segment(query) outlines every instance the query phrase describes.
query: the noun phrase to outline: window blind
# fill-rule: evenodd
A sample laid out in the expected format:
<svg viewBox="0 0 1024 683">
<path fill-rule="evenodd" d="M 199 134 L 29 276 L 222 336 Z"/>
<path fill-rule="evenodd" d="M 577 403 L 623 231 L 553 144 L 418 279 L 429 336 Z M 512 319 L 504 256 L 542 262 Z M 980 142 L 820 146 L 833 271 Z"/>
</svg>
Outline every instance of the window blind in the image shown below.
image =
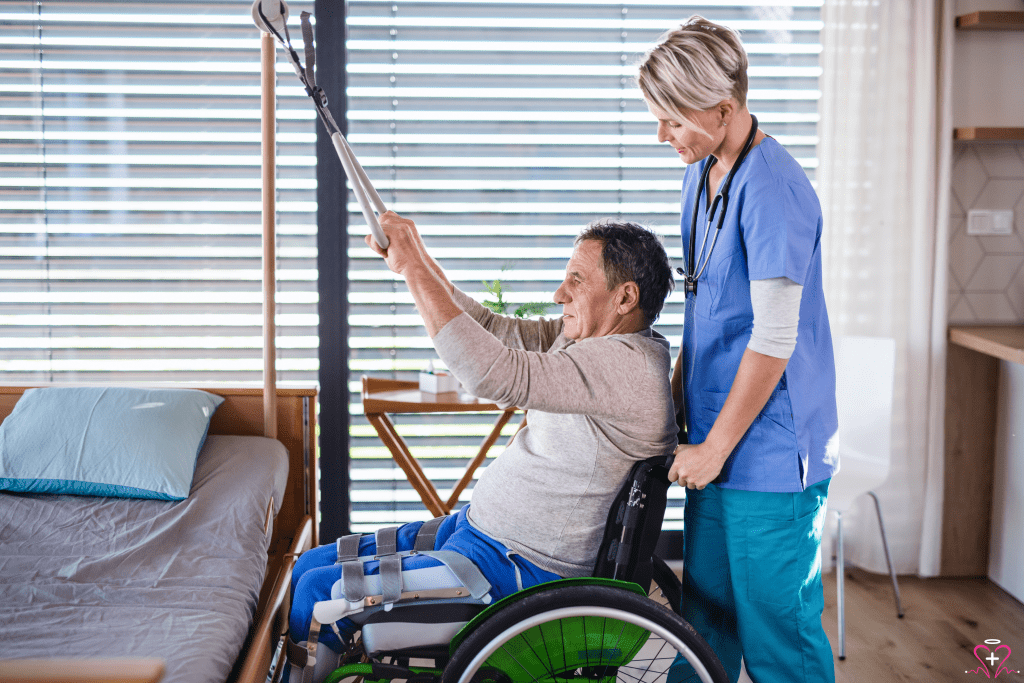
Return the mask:
<svg viewBox="0 0 1024 683">
<path fill-rule="evenodd" d="M 546 0 L 503 2 L 484 0 L 348 0 L 348 138 L 389 208 L 415 220 L 432 252 L 458 287 L 483 300 L 492 299 L 481 282 L 502 279 L 510 302 L 549 301 L 562 278 L 575 235 L 589 220 L 609 216 L 639 221 L 662 233 L 673 265 L 680 265 L 679 196 L 683 167 L 669 147 L 656 141 L 655 125 L 633 83 L 636 61 L 661 33 L 696 13 L 739 29 L 750 56 L 750 106 L 764 129 L 787 147 L 814 179 L 821 23 L 819 1 L 689 3 Z M 435 356 L 407 290 L 364 245 L 365 225 L 356 205 L 350 204 L 351 423 L 352 526 L 359 531 L 424 518 L 424 507 L 360 413 L 359 374 L 410 379 Z M 495 414 L 394 415 L 396 426 L 444 498 L 496 418 Z M 656 328 L 673 342 L 673 358 L 681 335 L 683 297 L 680 291 L 671 296 Z M 682 490 L 673 488 L 665 528 L 680 528 Z M 506 428 L 503 441 L 515 430 L 516 418 Z M 459 503 L 471 500 L 471 488 Z"/>
<path fill-rule="evenodd" d="M 262 373 L 259 33 L 250 17 L 251 0 L 203 2 L 6 1 L 0 8 L 0 284 L 0 374 L 6 382 L 77 381 L 119 381 L 259 382 Z M 278 380 L 311 382 L 317 379 L 317 295 L 314 115 L 289 68 L 281 59 L 278 98 Z M 294 17 L 312 3 L 291 2 Z"/>
</svg>

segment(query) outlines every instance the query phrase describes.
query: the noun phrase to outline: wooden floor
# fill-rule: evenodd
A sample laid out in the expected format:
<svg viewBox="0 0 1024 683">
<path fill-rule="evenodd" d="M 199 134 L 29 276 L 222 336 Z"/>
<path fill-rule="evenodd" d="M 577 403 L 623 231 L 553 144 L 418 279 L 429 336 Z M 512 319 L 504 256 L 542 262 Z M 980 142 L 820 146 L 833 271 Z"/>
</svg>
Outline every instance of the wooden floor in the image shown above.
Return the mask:
<svg viewBox="0 0 1024 683">
<path fill-rule="evenodd" d="M 905 617 L 897 619 L 890 578 L 853 569 L 846 572 L 846 660 L 839 661 L 835 572 L 824 576 L 825 606 L 823 623 L 836 657 L 836 683 L 868 683 L 898 681 L 940 682 L 945 681 L 969 682 L 988 678 L 983 670 L 973 674 L 981 665 L 973 653 L 975 647 L 989 639 L 998 639 L 1013 651 L 1004 664 L 1010 669 L 1024 671 L 1024 606 L 987 579 L 923 579 L 910 576 L 898 577 Z M 998 678 L 1008 682 L 1024 682 L 1024 673 L 1001 673 Z"/>
</svg>

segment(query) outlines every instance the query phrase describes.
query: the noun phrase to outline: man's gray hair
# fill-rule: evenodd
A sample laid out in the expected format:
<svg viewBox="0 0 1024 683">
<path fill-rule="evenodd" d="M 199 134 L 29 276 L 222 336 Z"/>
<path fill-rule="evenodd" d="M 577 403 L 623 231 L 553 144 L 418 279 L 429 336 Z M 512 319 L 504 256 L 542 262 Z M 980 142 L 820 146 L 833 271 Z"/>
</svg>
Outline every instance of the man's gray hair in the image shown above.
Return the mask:
<svg viewBox="0 0 1024 683">
<path fill-rule="evenodd" d="M 620 221 L 607 218 L 591 222 L 575 240 L 576 245 L 585 240 L 594 240 L 602 243 L 602 265 L 608 291 L 625 282 L 636 282 L 639 292 L 639 304 L 647 325 L 652 325 L 658 318 L 668 295 L 674 287 L 674 279 L 667 254 L 659 236 L 649 229 L 636 223 Z"/>
</svg>

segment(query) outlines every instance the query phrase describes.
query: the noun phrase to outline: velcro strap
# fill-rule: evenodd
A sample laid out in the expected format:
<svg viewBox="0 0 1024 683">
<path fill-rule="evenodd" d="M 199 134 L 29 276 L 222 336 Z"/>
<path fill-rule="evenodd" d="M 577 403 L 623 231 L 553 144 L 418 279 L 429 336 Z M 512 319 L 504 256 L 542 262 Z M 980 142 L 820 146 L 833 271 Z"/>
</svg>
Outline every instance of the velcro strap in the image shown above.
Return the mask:
<svg viewBox="0 0 1024 683">
<path fill-rule="evenodd" d="M 357 559 L 358 557 L 359 544 L 362 534 L 350 534 L 337 539 L 336 545 L 337 553 L 337 559 L 336 564 L 339 564 Z"/>
<path fill-rule="evenodd" d="M 286 641 L 286 649 L 288 662 L 300 668 L 304 668 L 306 664 L 308 656 L 308 652 L 305 647 L 296 643 L 289 638 Z"/>
<path fill-rule="evenodd" d="M 306 84 L 311 90 L 315 88 L 316 83 L 314 70 L 315 60 L 315 52 L 313 31 L 309 17 L 311 16 L 309 12 L 303 11 L 300 15 L 300 22 L 304 45 L 305 57 L 305 66 Z"/>
<path fill-rule="evenodd" d="M 397 535 L 398 527 L 386 527 L 377 530 L 375 535 L 376 543 L 376 558 L 380 558 L 386 556 L 395 554 L 397 551 Z"/>
<path fill-rule="evenodd" d="M 414 550 L 418 551 L 433 550 L 434 548 L 438 529 L 441 525 L 448 517 L 443 515 L 442 517 L 437 517 L 426 522 L 422 525 L 417 534 L 414 545 Z"/>
<path fill-rule="evenodd" d="M 307 643 L 307 660 L 303 666 L 302 679 L 301 683 L 313 683 L 313 675 L 315 671 L 317 643 L 319 638 L 320 624 L 315 618 L 311 618 L 311 621 Z"/>
<path fill-rule="evenodd" d="M 386 605 L 392 604 L 398 601 L 401 597 L 403 585 L 402 574 L 402 557 L 399 555 L 392 554 L 380 558 L 379 564 L 382 596 L 382 602 Z"/>
<path fill-rule="evenodd" d="M 468 558 L 463 555 L 450 551 L 440 550 L 436 551 L 420 551 L 419 554 L 436 559 L 444 563 L 475 599 L 480 599 L 490 591 L 491 585 L 483 575 L 477 566 Z"/>
<path fill-rule="evenodd" d="M 342 582 L 345 599 L 351 602 L 361 601 L 365 597 L 364 574 L 363 563 L 355 560 L 346 562 L 342 564 Z"/>
</svg>

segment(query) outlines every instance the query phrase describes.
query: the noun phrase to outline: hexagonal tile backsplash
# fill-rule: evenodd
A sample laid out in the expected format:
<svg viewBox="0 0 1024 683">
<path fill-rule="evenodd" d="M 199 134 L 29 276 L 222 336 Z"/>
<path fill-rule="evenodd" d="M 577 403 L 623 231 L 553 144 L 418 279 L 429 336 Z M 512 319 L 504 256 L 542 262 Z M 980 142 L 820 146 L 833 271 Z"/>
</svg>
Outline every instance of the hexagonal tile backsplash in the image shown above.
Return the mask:
<svg viewBox="0 0 1024 683">
<path fill-rule="evenodd" d="M 949 324 L 999 324 L 1024 322 L 1024 145 L 1003 143 L 995 144 L 957 143 L 954 148 L 952 195 L 950 205 Z M 966 234 L 967 212 L 971 209 L 1014 210 L 1014 233 L 1007 236 L 976 236 Z"/>
</svg>

